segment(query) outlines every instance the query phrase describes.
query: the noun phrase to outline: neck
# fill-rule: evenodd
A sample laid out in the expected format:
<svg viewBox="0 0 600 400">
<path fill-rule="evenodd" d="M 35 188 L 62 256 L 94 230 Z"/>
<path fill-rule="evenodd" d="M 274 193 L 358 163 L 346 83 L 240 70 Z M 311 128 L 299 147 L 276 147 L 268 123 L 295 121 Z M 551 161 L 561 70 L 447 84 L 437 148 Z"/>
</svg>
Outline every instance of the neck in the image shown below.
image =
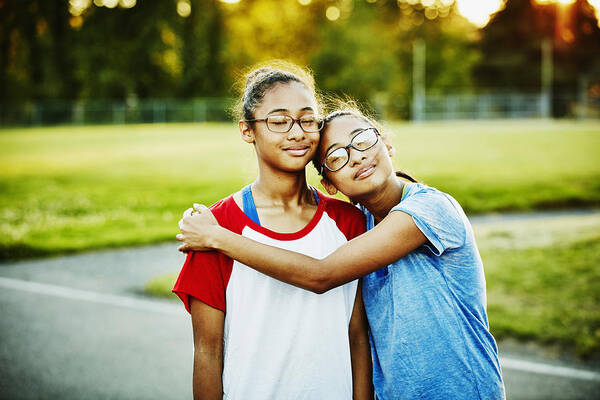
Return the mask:
<svg viewBox="0 0 600 400">
<path fill-rule="evenodd" d="M 266 168 L 259 168 L 259 175 L 252 187 L 255 197 L 261 198 L 261 202 L 269 202 L 272 204 L 295 205 L 294 204 L 314 203 L 312 194 L 307 184 L 305 170 L 290 173 L 279 171 L 272 171 Z"/>
<path fill-rule="evenodd" d="M 378 222 L 385 218 L 392 208 L 400 202 L 402 195 L 403 189 L 406 183 L 401 179 L 395 176 L 395 174 L 391 174 L 384 184 L 383 184 L 373 191 L 352 199 L 357 201 L 368 209 L 373 216 L 376 222 Z"/>
</svg>

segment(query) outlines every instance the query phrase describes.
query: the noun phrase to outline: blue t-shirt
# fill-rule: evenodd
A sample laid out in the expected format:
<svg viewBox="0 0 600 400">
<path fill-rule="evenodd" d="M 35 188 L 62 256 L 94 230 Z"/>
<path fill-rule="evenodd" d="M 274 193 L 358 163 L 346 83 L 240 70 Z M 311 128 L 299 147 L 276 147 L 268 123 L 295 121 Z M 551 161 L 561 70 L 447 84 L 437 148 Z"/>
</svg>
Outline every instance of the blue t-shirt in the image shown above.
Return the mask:
<svg viewBox="0 0 600 400">
<path fill-rule="evenodd" d="M 369 322 L 373 362 L 373 379 L 377 400 L 404 399 L 486 399 L 503 399 L 505 395 L 496 343 L 489 330 L 486 308 L 485 279 L 482 262 L 477 249 L 471 226 L 461 207 L 451 196 L 420 183 L 406 184 L 402 200 L 390 212 L 402 211 L 410 215 L 418 227 L 427 238 L 429 242 L 392 264 L 363 278 L 363 298 Z M 368 229 L 373 228 L 373 216 L 361 206 L 366 215 Z"/>
</svg>

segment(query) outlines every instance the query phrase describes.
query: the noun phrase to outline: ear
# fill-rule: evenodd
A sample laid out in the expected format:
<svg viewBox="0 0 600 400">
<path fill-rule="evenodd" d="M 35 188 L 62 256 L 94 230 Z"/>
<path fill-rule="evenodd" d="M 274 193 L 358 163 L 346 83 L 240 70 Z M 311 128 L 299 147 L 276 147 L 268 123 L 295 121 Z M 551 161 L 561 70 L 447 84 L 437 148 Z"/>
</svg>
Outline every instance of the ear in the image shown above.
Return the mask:
<svg viewBox="0 0 600 400">
<path fill-rule="evenodd" d="M 238 125 L 240 132 L 242 140 L 243 140 L 248 143 L 254 143 L 255 139 L 254 134 L 254 132 L 248 123 L 242 120 L 238 121 Z"/>
<path fill-rule="evenodd" d="M 333 195 L 337 194 L 338 190 L 337 189 L 330 181 L 325 178 L 322 178 L 320 182 L 322 185 L 326 190 L 328 194 L 333 196 Z"/>
<path fill-rule="evenodd" d="M 387 143 L 385 143 L 386 149 L 387 147 L 388 154 L 390 157 L 391 159 L 395 153 L 395 149 L 391 144 Z"/>
</svg>

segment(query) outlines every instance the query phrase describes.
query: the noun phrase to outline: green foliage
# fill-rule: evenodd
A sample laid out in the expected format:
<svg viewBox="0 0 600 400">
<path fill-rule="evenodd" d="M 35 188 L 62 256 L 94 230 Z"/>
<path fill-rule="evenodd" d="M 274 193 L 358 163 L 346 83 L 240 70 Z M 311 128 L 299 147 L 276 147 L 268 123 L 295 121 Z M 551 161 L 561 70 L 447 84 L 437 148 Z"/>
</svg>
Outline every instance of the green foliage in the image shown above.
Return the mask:
<svg viewBox="0 0 600 400">
<path fill-rule="evenodd" d="M 177 82 L 178 76 L 175 58 L 176 47 L 171 24 L 176 15 L 175 10 L 168 2 L 138 2 L 136 7 L 129 9 L 98 7 L 90 7 L 83 17 L 82 26 L 73 32 L 74 40 L 71 44 L 70 50 L 76 59 L 75 77 L 80 87 L 77 98 L 86 99 L 118 99 L 156 97 L 164 97 L 173 93 Z M 59 92 L 52 97 L 62 97 Z"/>
<path fill-rule="evenodd" d="M 192 4 L 190 17 L 181 20 L 181 29 L 180 40 L 181 44 L 180 59 L 182 70 L 179 94 L 185 97 L 202 96 L 221 94 L 225 92 L 227 78 L 223 71 L 224 64 L 222 54 L 224 43 L 224 23 L 218 0 L 195 0 Z"/>
<path fill-rule="evenodd" d="M 465 22 L 463 18 L 448 10 L 445 16 L 432 20 L 425 18 L 425 8 L 420 4 L 411 5 L 405 2 L 399 3 L 372 4 L 357 2 L 351 13 L 332 24 L 324 24 L 319 28 L 321 47 L 312 56 L 311 64 L 315 69 L 318 84 L 324 91 L 347 94 L 372 105 L 377 113 L 384 118 L 408 118 L 410 114 L 409 102 L 412 97 L 412 74 L 413 44 L 417 38 L 424 39 L 427 44 L 427 62 L 426 81 L 428 90 L 439 93 L 462 91 L 471 86 L 471 71 L 478 59 L 479 52 L 473 44 L 476 38 L 474 27 Z"/>
<path fill-rule="evenodd" d="M 569 111 L 561 101 L 561 97 L 576 93 L 581 78 L 586 78 L 597 84 L 600 73 L 600 29 L 593 7 L 585 0 L 578 0 L 568 7 L 556 2 L 544 5 L 528 0 L 512 0 L 507 2 L 504 9 L 495 14 L 487 26 L 482 29 L 479 45 L 483 55 L 475 69 L 475 77 L 481 86 L 507 90 L 536 91 L 540 89 L 541 81 L 541 44 L 544 39 L 551 40 L 553 51 L 553 71 L 554 115 L 563 116 Z"/>
<path fill-rule="evenodd" d="M 226 4 L 218 0 L 190 0 L 191 12 L 186 18 L 177 14 L 177 1 L 139 1 L 133 8 L 89 6 L 79 14 L 69 12 L 69 2 L 65 1 L 58 5 L 53 2 L 32 0 L 21 3 L 14 1 L 0 2 L 0 85 L 1 103 L 12 107 L 35 100 L 126 100 L 130 102 L 148 98 L 225 96 L 240 71 L 258 62 L 276 58 L 281 58 L 312 67 L 321 90 L 349 94 L 369 103 L 384 117 L 408 117 L 411 93 L 412 46 L 415 39 L 422 38 L 428 42 L 427 88 L 436 91 L 453 91 L 458 87 L 469 86 L 471 70 L 478 59 L 478 50 L 473 46 L 475 29 L 449 7 L 434 2 L 436 19 L 425 18 L 427 11 L 420 3 L 412 5 L 407 2 L 380 2 L 315 0 L 306 6 L 297 1 L 260 0 L 243 0 L 236 4 Z M 328 7 L 337 7 L 341 15 L 332 22 L 325 17 Z M 0 120 L 15 123 L 20 119 L 0 108 Z M 55 121 L 63 121 L 70 108 L 57 106 Z"/>
</svg>

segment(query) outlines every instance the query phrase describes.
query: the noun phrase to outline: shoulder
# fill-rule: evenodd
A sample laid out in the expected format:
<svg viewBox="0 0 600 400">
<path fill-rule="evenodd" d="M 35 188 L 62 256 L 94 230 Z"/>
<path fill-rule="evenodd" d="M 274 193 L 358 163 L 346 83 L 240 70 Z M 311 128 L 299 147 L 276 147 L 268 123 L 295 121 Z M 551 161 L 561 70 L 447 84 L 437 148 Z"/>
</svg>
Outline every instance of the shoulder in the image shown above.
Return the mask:
<svg viewBox="0 0 600 400">
<path fill-rule="evenodd" d="M 211 211 L 215 216 L 220 215 L 227 213 L 230 208 L 234 205 L 235 205 L 235 202 L 233 198 L 235 194 L 232 194 L 227 197 L 220 200 L 216 202 L 209 206 L 209 208 Z"/>
<path fill-rule="evenodd" d="M 366 220 L 365 216 L 356 206 L 349 202 L 327 196 L 319 192 L 319 198 L 322 203 L 323 201 L 323 212 L 334 221 L 340 231 L 346 236 L 347 240 L 350 240 L 366 231 Z"/>
<path fill-rule="evenodd" d="M 347 201 L 342 200 L 328 196 L 319 192 L 319 198 L 324 204 L 324 211 L 328 213 L 332 217 L 334 216 L 342 218 L 353 218 L 364 219 L 364 214 L 360 210 L 360 209 L 353 204 Z"/>
<path fill-rule="evenodd" d="M 440 208 L 460 214 L 462 214 L 462 209 L 456 200 L 452 196 L 433 187 L 431 187 L 422 183 L 409 183 L 406 187 L 404 196 L 398 206 L 400 206 L 404 204 L 413 203 L 420 205 L 425 208 Z"/>
<path fill-rule="evenodd" d="M 229 228 L 236 225 L 242 217 L 242 213 L 234 198 L 235 193 L 231 195 L 212 204 L 209 208 L 221 226 Z"/>
<path fill-rule="evenodd" d="M 455 248 L 460 246 L 465 242 L 468 221 L 460 205 L 449 195 L 436 189 L 420 183 L 407 185 L 403 199 L 390 211 L 401 211 L 411 216 L 418 227 L 434 247 L 436 255 L 440 255 L 448 248 Z"/>
<path fill-rule="evenodd" d="M 414 183 L 406 183 L 405 188 L 405 193 L 403 197 L 403 200 L 412 196 L 417 195 L 433 195 L 442 194 L 444 193 L 435 188 L 419 182 Z"/>
</svg>

